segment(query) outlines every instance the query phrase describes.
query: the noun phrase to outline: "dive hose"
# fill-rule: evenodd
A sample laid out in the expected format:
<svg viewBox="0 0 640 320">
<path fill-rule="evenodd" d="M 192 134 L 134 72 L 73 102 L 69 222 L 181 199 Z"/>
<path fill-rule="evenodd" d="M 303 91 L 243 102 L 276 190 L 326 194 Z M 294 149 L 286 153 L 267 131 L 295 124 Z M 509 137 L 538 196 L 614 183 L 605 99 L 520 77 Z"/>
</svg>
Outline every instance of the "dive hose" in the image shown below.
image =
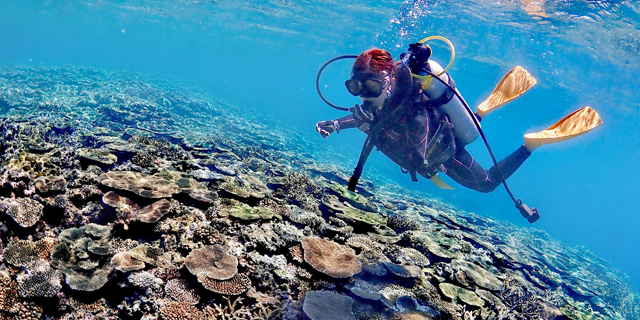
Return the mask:
<svg viewBox="0 0 640 320">
<path fill-rule="evenodd" d="M 445 68 L 440 72 L 436 76 L 438 77 L 447 72 L 452 66 L 455 59 L 455 49 L 451 41 L 444 37 L 440 36 L 429 36 L 417 42 L 422 44 L 428 41 L 433 40 L 440 40 L 444 42 L 449 46 L 450 50 L 450 58 L 449 62 Z M 432 80 L 432 75 L 428 74 L 424 76 L 416 74 L 413 74 L 413 77 L 420 79 L 422 82 L 426 81 L 427 82 L 422 84 L 422 89 L 426 89 L 430 85 Z"/>
<path fill-rule="evenodd" d="M 471 116 L 478 131 L 483 140 L 493 162 L 499 174 L 501 180 L 508 194 L 523 217 L 527 219 L 531 223 L 535 222 L 541 217 L 536 207 L 531 208 L 524 204 L 521 199 L 516 199 L 508 186 L 503 174 L 499 166 L 486 137 L 475 115 L 469 106 L 457 90 L 451 86 L 445 81 L 441 79 L 435 74 L 427 70 L 428 75 L 438 80 L 454 93 L 463 104 L 466 110 Z"/>
<path fill-rule="evenodd" d="M 344 59 L 354 59 L 358 57 L 357 55 L 342 55 L 337 57 L 336 57 L 329 60 L 322 65 L 317 74 L 315 83 L 316 85 L 316 89 L 320 97 L 325 103 L 334 108 L 338 110 L 345 111 L 353 111 L 349 108 L 346 108 L 338 106 L 332 103 L 325 98 L 320 89 L 319 82 L 320 77 L 324 69 L 330 64 L 336 61 Z"/>
</svg>

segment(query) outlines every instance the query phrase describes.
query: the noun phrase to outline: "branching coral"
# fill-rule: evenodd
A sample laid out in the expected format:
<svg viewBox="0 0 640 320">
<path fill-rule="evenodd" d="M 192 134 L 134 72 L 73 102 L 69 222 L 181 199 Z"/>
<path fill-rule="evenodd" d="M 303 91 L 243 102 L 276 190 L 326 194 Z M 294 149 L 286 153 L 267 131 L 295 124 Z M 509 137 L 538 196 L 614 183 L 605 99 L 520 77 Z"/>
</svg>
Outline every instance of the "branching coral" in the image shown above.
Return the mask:
<svg viewBox="0 0 640 320">
<path fill-rule="evenodd" d="M 236 298 L 232 303 L 229 297 L 225 297 L 226 303 L 227 301 L 227 306 L 223 306 L 222 304 L 213 304 L 213 307 L 207 306 L 204 312 L 207 318 L 215 319 L 234 320 L 249 319 L 253 319 L 250 311 L 247 307 L 242 305 L 243 299 L 240 297 Z"/>
<path fill-rule="evenodd" d="M 543 308 L 543 302 L 540 297 L 537 296 L 515 279 L 509 276 L 504 282 L 504 287 L 499 291 L 498 295 L 504 303 L 506 307 L 506 310 L 500 310 L 500 314 L 506 318 L 521 319 L 539 319 L 539 316 Z"/>
<path fill-rule="evenodd" d="M 285 174 L 276 190 L 275 195 L 285 199 L 292 204 L 301 206 L 304 210 L 316 211 L 320 202 L 320 199 L 324 192 L 324 188 L 318 184 L 314 183 L 307 175 L 295 172 L 291 172 Z"/>
</svg>

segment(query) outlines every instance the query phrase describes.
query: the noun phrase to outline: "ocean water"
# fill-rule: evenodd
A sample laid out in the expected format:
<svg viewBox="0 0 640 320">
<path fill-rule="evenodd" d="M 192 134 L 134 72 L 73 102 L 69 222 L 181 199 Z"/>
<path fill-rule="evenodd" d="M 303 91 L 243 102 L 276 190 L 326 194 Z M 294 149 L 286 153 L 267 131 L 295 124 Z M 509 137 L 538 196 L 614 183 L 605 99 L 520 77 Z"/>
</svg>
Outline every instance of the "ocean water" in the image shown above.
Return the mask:
<svg viewBox="0 0 640 320">
<path fill-rule="evenodd" d="M 448 37 L 456 47 L 456 59 L 450 71 L 458 88 L 472 107 L 484 100 L 503 75 L 515 65 L 523 66 L 539 81 L 536 86 L 520 98 L 488 116 L 481 124 L 499 160 L 523 144 L 522 134 L 543 129 L 574 110 L 589 105 L 600 113 L 604 125 L 574 140 L 539 148 L 508 181 L 515 195 L 540 211 L 542 218 L 531 226 L 520 216 L 502 187 L 487 195 L 471 191 L 444 177 L 456 190 L 439 190 L 424 178 L 415 184 L 381 153 L 373 153 L 362 176 L 388 179 L 416 193 L 440 199 L 462 209 L 542 231 L 570 246 L 582 246 L 629 275 L 636 288 L 640 286 L 640 137 L 637 132 L 640 119 L 640 2 L 634 1 L 357 1 L 189 1 L 22 1 L 4 0 L 0 2 L 0 66 L 85 66 L 104 70 L 141 72 L 188 83 L 241 108 L 241 112 L 270 115 L 262 125 L 295 130 L 308 147 L 308 152 L 349 170 L 355 166 L 365 135 L 356 130 L 344 131 L 323 140 L 313 129 L 316 122 L 345 115 L 324 105 L 313 88 L 317 70 L 327 60 L 340 54 L 357 54 L 374 46 L 389 50 L 396 58 L 411 43 L 430 35 Z M 351 106 L 359 101 L 347 93 L 342 82 L 349 77 L 350 63 L 345 61 L 330 65 L 320 83 L 326 96 L 339 105 Z M 467 149 L 487 169 L 491 161 L 480 139 Z M 450 53 L 441 43 L 434 43 L 433 59 L 445 65 Z"/>
</svg>

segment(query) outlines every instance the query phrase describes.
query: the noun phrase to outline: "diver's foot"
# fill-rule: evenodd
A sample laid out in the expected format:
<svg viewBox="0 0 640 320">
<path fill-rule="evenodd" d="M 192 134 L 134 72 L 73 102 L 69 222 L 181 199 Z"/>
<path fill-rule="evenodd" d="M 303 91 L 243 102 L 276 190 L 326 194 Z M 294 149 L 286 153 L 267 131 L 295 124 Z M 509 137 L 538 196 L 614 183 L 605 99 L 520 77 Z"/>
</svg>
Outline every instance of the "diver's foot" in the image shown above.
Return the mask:
<svg viewBox="0 0 640 320">
<path fill-rule="evenodd" d="M 595 128 L 602 124 L 602 120 L 596 111 L 589 107 L 584 107 L 572 113 L 560 120 L 550 127 L 542 131 L 535 133 L 529 133 L 524 135 L 525 147 L 531 152 L 541 145 L 549 144 L 563 141 L 574 138 Z"/>
<path fill-rule="evenodd" d="M 519 66 L 516 66 L 505 75 L 500 81 L 488 98 L 479 105 L 477 109 L 476 114 L 479 118 L 483 118 L 491 112 L 511 101 L 519 97 L 527 91 L 537 83 L 536 79 L 523 68 Z"/>
</svg>

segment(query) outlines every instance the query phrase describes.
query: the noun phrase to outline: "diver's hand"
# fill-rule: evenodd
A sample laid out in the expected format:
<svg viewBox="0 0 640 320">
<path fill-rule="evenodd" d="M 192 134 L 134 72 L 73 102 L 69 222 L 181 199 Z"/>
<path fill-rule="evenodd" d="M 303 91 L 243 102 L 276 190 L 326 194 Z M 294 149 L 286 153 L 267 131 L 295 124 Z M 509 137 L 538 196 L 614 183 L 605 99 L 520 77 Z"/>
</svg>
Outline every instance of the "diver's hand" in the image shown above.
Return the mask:
<svg viewBox="0 0 640 320">
<path fill-rule="evenodd" d="M 316 131 L 321 134 L 322 138 L 327 138 L 331 133 L 339 131 L 339 122 L 336 120 L 331 120 L 327 121 L 322 121 L 317 123 L 316 126 Z"/>
</svg>

